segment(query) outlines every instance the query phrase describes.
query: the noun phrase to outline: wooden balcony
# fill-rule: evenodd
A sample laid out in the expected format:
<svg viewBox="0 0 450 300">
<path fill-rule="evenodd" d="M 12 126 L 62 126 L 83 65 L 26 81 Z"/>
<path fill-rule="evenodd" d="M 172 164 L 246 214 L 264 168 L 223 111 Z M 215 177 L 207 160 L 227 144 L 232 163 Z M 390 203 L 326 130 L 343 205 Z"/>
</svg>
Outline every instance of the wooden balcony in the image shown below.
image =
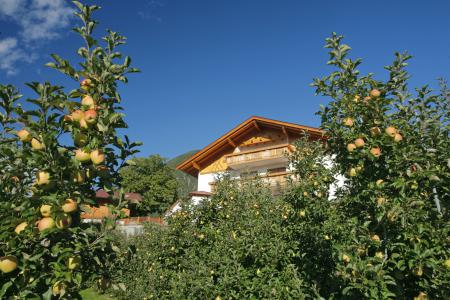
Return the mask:
<svg viewBox="0 0 450 300">
<path fill-rule="evenodd" d="M 275 146 L 252 150 L 253 151 L 248 151 L 230 154 L 225 156 L 226 163 L 231 169 L 240 170 L 247 168 L 264 166 L 265 165 L 281 163 L 288 163 L 288 154 L 293 151 L 293 146 L 288 144 L 284 144 Z"/>
<path fill-rule="evenodd" d="M 285 188 L 287 184 L 289 178 L 294 179 L 294 174 L 291 172 L 281 172 L 279 173 L 268 174 L 261 176 L 256 176 L 252 177 L 240 178 L 235 179 L 239 184 L 247 182 L 253 180 L 260 180 L 268 186 L 271 190 L 273 195 L 279 195 Z M 216 189 L 216 183 L 211 181 L 211 191 L 214 193 Z"/>
</svg>

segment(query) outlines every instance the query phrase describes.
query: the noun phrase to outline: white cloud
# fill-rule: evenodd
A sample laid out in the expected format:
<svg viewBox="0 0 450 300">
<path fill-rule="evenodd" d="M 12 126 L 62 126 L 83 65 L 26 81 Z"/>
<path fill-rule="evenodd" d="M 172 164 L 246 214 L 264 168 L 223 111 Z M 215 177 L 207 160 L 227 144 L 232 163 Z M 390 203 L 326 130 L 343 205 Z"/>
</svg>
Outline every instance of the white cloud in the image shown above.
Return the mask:
<svg viewBox="0 0 450 300">
<path fill-rule="evenodd" d="M 69 1 L 61 0 L 0 0 L 0 17 L 6 20 L 16 23 L 19 27 L 18 37 L 11 37 L 0 40 L 0 70 L 4 70 L 10 75 L 15 73 L 15 65 L 20 62 L 30 62 L 35 59 L 36 54 L 33 54 L 42 43 L 58 38 L 62 29 L 69 25 L 74 10 L 68 6 Z M 26 53 L 31 52 L 32 54 Z"/>
<path fill-rule="evenodd" d="M 35 59 L 35 55 L 28 54 L 24 51 L 18 47 L 18 39 L 9 37 L 11 38 L 6 38 L 0 41 L 0 70 L 5 71 L 7 75 L 13 75 L 17 73 L 17 70 L 15 66 L 17 62 L 23 61 L 27 62 L 31 62 Z"/>
</svg>

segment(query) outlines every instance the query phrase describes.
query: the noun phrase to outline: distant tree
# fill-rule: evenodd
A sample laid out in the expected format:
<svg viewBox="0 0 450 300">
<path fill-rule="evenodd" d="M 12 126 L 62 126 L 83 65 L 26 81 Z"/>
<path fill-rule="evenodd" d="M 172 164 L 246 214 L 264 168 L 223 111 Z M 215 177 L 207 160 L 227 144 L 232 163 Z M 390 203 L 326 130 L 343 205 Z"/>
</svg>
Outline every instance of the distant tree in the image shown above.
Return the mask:
<svg viewBox="0 0 450 300">
<path fill-rule="evenodd" d="M 126 166 L 121 170 L 121 174 L 125 191 L 139 193 L 143 196 L 143 200 L 137 206 L 137 213 L 141 214 L 163 213 L 177 198 L 178 183 L 175 177 L 174 172 L 167 164 L 166 159 L 158 155 L 152 155 L 147 158 L 137 158 L 133 159 L 133 165 Z"/>
</svg>

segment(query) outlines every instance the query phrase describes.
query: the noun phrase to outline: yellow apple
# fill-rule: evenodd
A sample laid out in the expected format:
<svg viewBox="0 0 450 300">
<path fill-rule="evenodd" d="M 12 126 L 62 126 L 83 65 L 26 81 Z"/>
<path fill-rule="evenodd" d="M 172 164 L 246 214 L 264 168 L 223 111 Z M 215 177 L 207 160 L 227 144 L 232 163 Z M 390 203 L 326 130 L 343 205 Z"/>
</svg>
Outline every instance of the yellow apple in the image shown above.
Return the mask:
<svg viewBox="0 0 450 300">
<path fill-rule="evenodd" d="M 379 236 L 375 234 L 371 237 L 372 242 L 373 241 L 376 242 L 380 242 L 381 240 Z"/>
<path fill-rule="evenodd" d="M 394 141 L 397 142 L 399 142 L 403 140 L 403 138 L 401 134 L 397 133 L 396 133 L 394 137 Z"/>
<path fill-rule="evenodd" d="M 72 199 L 66 199 L 63 204 L 62 206 L 62 210 L 66 213 L 71 213 L 77 210 L 78 209 L 78 205 L 77 201 L 76 201 Z"/>
<path fill-rule="evenodd" d="M 50 217 L 51 215 L 52 210 L 52 206 L 50 205 L 45 204 L 40 207 L 41 216 L 42 215 L 44 217 Z"/>
<path fill-rule="evenodd" d="M 85 182 L 86 175 L 85 174 L 82 170 L 78 170 L 74 172 L 73 176 L 73 180 L 75 183 L 79 183 L 81 184 Z"/>
<path fill-rule="evenodd" d="M 366 96 L 366 98 L 365 96 L 363 100 L 366 102 L 367 102 L 372 99 L 370 96 Z"/>
<path fill-rule="evenodd" d="M 423 274 L 423 270 L 421 266 L 418 267 L 413 270 L 414 275 L 419 276 L 417 277 L 421 277 Z"/>
<path fill-rule="evenodd" d="M 48 185 L 50 182 L 50 174 L 47 172 L 43 171 L 39 171 L 36 176 L 36 184 L 40 186 L 44 185 Z"/>
<path fill-rule="evenodd" d="M 25 142 L 29 142 L 32 138 L 32 137 L 29 131 L 25 130 L 26 129 L 22 129 L 17 132 L 17 135 L 20 141 Z"/>
<path fill-rule="evenodd" d="M 299 211 L 299 216 L 303 218 L 306 216 L 306 212 L 304 210 L 300 210 L 302 211 Z"/>
<path fill-rule="evenodd" d="M 385 133 L 394 138 L 397 133 L 397 129 L 394 127 L 390 126 L 385 129 Z"/>
<path fill-rule="evenodd" d="M 348 255 L 344 254 L 343 254 L 342 258 L 343 262 L 347 264 L 348 263 L 350 262 L 350 257 Z"/>
<path fill-rule="evenodd" d="M 57 296 L 61 294 L 64 294 L 66 289 L 67 289 L 67 285 L 66 282 L 62 281 L 56 281 L 52 286 L 52 294 L 55 296 Z"/>
<path fill-rule="evenodd" d="M 12 272 L 16 269 L 18 265 L 18 261 L 16 257 L 11 255 L 6 255 L 8 256 L 1 257 L 0 260 L 0 270 L 4 273 L 8 273 Z"/>
<path fill-rule="evenodd" d="M 444 263 L 445 266 L 450 269 L 450 259 L 446 259 Z"/>
<path fill-rule="evenodd" d="M 89 162 L 91 160 L 90 153 L 81 149 L 77 149 L 75 152 L 75 159 L 83 163 Z"/>
<path fill-rule="evenodd" d="M 70 227 L 72 223 L 72 218 L 70 215 L 66 214 L 63 214 L 56 217 L 56 227 L 60 229 L 62 229 Z"/>
<path fill-rule="evenodd" d="M 95 150 L 90 153 L 90 158 L 95 166 L 96 165 L 103 163 L 105 160 L 105 154 L 100 150 Z"/>
<path fill-rule="evenodd" d="M 87 123 L 86 119 L 82 118 L 84 119 L 82 119 L 79 121 L 79 125 L 81 129 L 88 129 L 90 124 Z"/>
<path fill-rule="evenodd" d="M 74 138 L 74 144 L 79 147 L 83 147 L 84 146 L 88 143 L 88 139 L 87 135 L 86 135 L 82 133 L 77 133 Z"/>
<path fill-rule="evenodd" d="M 359 101 L 361 97 L 359 95 L 355 95 L 353 99 L 354 102 L 358 102 Z"/>
<path fill-rule="evenodd" d="M 363 138 L 357 138 L 354 142 L 354 143 L 356 146 L 356 147 L 360 148 L 364 146 L 365 144 L 365 142 Z"/>
<path fill-rule="evenodd" d="M 352 152 L 356 149 L 356 145 L 353 143 L 349 143 L 347 146 L 347 151 L 351 153 Z"/>
<path fill-rule="evenodd" d="M 74 257 L 69 257 L 67 264 L 68 268 L 71 270 L 73 270 L 79 267 L 82 261 L 80 256 L 72 256 Z"/>
<path fill-rule="evenodd" d="M 379 251 L 375 253 L 375 256 L 380 259 L 383 259 L 384 257 L 384 253 L 381 251 Z"/>
<path fill-rule="evenodd" d="M 47 230 L 55 227 L 55 223 L 53 219 L 50 217 L 45 217 L 40 220 L 39 219 L 38 226 L 38 230 L 41 232 L 45 230 Z"/>
<path fill-rule="evenodd" d="M 80 82 L 80 86 L 82 90 L 88 91 L 91 86 L 92 86 L 92 82 L 91 79 L 87 78 L 85 79 Z"/>
<path fill-rule="evenodd" d="M 382 197 L 378 197 L 377 200 L 377 205 L 380 206 L 384 205 L 386 203 L 386 199 Z"/>
<path fill-rule="evenodd" d="M 31 143 L 31 145 L 33 149 L 38 151 L 41 150 L 45 149 L 45 145 L 35 138 L 32 138 Z"/>
<path fill-rule="evenodd" d="M 371 149 L 370 152 L 374 157 L 378 157 L 381 156 L 381 149 L 377 147 L 375 147 Z"/>
<path fill-rule="evenodd" d="M 357 172 L 355 168 L 351 168 L 349 171 L 349 176 L 351 177 L 355 177 L 357 174 Z"/>
<path fill-rule="evenodd" d="M 426 300 L 427 298 L 427 294 L 423 292 L 421 292 L 417 295 L 419 296 L 414 297 L 414 300 Z"/>
<path fill-rule="evenodd" d="M 379 90 L 375 89 L 374 89 L 370 91 L 370 96 L 373 100 L 374 99 L 378 98 L 381 94 L 381 92 Z"/>
<path fill-rule="evenodd" d="M 354 124 L 354 122 L 352 118 L 346 118 L 345 120 L 344 118 L 343 124 L 348 127 L 352 127 Z"/>
<path fill-rule="evenodd" d="M 28 223 L 27 222 L 23 222 L 19 224 L 18 224 L 15 229 L 16 230 L 14 230 L 16 234 L 20 234 L 28 225 Z"/>
<path fill-rule="evenodd" d="M 376 181 L 376 185 L 379 187 L 383 185 L 384 181 L 383 179 L 379 179 Z"/>
<path fill-rule="evenodd" d="M 95 106 L 95 102 L 93 98 L 89 95 L 87 95 L 83 97 L 81 103 L 83 106 L 87 106 L 91 109 L 93 109 Z"/>
<path fill-rule="evenodd" d="M 90 109 L 86 111 L 85 111 L 84 115 L 86 123 L 90 125 L 95 123 L 97 119 L 97 113 L 94 109 Z"/>
</svg>

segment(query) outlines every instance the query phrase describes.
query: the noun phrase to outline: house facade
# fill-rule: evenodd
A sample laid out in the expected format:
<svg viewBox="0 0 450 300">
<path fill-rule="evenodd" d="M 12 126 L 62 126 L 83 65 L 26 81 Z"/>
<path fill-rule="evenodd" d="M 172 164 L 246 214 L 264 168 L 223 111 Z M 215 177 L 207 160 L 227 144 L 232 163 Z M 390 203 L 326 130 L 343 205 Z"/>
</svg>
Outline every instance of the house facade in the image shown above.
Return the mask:
<svg viewBox="0 0 450 300">
<path fill-rule="evenodd" d="M 237 126 L 198 152 L 190 158 L 178 165 L 176 168 L 198 178 L 198 186 L 197 191 L 191 193 L 193 202 L 197 202 L 214 192 L 216 181 L 221 174 L 228 174 L 234 180 L 247 180 L 255 177 L 259 178 L 269 186 L 274 194 L 280 193 L 286 183 L 287 177 L 291 176 L 292 170 L 289 165 L 288 156 L 295 148 L 294 144 L 305 132 L 312 140 L 324 139 L 323 131 L 316 128 L 254 116 L 250 118 Z"/>
</svg>

